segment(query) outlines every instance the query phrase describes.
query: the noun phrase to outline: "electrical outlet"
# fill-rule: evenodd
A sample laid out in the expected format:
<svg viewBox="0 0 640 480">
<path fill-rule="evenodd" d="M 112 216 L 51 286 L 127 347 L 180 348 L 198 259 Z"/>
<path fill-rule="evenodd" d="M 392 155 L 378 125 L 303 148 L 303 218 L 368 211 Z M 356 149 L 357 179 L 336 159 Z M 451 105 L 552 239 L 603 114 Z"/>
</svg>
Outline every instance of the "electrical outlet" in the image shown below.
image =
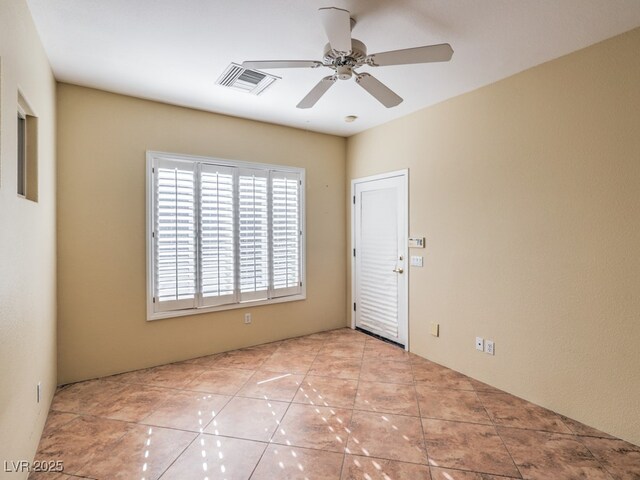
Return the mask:
<svg viewBox="0 0 640 480">
<path fill-rule="evenodd" d="M 485 345 L 485 350 L 484 348 L 485 353 L 492 355 L 496 354 L 495 353 L 495 350 L 494 341 L 490 340 L 486 340 Z"/>
<path fill-rule="evenodd" d="M 484 351 L 484 339 L 481 337 L 476 337 L 475 344 L 475 348 L 480 351 Z"/>
<path fill-rule="evenodd" d="M 437 323 L 431 323 L 430 326 L 430 332 L 432 336 L 439 337 L 439 324 Z"/>
<path fill-rule="evenodd" d="M 247 324 L 251 324 L 252 322 L 252 318 L 251 313 L 245 313 L 244 318 L 244 323 Z"/>
<path fill-rule="evenodd" d="M 421 256 L 413 256 L 413 254 L 410 258 L 410 265 L 416 267 L 423 267 L 423 257 Z"/>
</svg>

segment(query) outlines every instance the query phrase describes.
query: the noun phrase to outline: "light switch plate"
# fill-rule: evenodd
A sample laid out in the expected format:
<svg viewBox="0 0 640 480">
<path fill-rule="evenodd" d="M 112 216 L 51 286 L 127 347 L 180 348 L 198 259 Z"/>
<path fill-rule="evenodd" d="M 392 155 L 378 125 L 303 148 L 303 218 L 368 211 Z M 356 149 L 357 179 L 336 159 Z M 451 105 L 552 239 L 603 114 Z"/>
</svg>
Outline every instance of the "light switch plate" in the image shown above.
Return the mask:
<svg viewBox="0 0 640 480">
<path fill-rule="evenodd" d="M 411 256 L 410 259 L 410 265 L 412 266 L 419 267 L 423 267 L 423 257 L 421 256 Z"/>
<path fill-rule="evenodd" d="M 409 248 L 425 248 L 425 238 L 423 237 L 410 237 L 408 240 L 408 244 Z"/>
</svg>

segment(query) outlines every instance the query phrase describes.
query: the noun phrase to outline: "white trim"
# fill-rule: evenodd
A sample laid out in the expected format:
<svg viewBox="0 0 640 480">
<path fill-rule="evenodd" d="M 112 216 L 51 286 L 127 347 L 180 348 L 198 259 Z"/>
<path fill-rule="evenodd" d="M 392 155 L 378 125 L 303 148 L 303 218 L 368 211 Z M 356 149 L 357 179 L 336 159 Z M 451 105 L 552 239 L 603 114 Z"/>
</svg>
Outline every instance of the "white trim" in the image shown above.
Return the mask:
<svg viewBox="0 0 640 480">
<path fill-rule="evenodd" d="M 16 192 L 18 197 L 22 199 L 27 199 L 28 171 L 27 167 L 29 162 L 27 157 L 28 127 L 27 129 L 28 116 L 34 117 L 32 110 L 20 90 L 18 90 L 17 111 L 17 117 L 23 121 L 22 156 L 23 163 L 22 166 L 22 183 L 21 188 L 24 193 L 18 193 L 19 188 L 16 181 Z M 16 150 L 16 163 L 20 156 L 20 152 Z M 18 132 L 19 136 L 19 126 L 17 126 Z M 19 141 L 17 147 L 20 148 Z"/>
<path fill-rule="evenodd" d="M 267 299 L 256 301 L 249 301 L 232 304 L 228 304 L 219 306 L 170 311 L 166 312 L 157 312 L 153 314 L 151 318 L 147 317 L 147 321 L 152 321 L 170 318 L 201 314 L 242 308 L 245 309 L 252 307 L 289 302 L 305 300 L 307 295 L 303 293 L 299 295 L 284 297 L 276 297 L 272 299 Z"/>
<path fill-rule="evenodd" d="M 242 160 L 225 159 L 216 157 L 212 157 L 157 151 L 146 151 L 148 159 L 150 155 L 154 158 L 158 159 L 177 160 L 207 163 L 216 165 L 252 169 L 266 169 L 275 170 L 283 172 L 288 172 L 299 173 L 304 176 L 305 168 L 299 167 L 253 162 Z"/>
<path fill-rule="evenodd" d="M 146 233 L 147 271 L 146 281 L 147 291 L 147 320 L 154 320 L 154 284 L 153 280 L 154 276 L 154 251 L 153 244 L 155 243 L 154 238 L 154 217 L 153 213 L 154 199 L 154 177 L 155 173 L 153 170 L 153 152 L 147 151 L 146 158 Z"/>
<path fill-rule="evenodd" d="M 271 304 L 305 300 L 306 296 L 306 224 L 305 195 L 306 185 L 304 168 L 217 158 L 155 151 L 148 150 L 146 154 L 146 238 L 147 260 L 147 321 L 242 308 Z M 289 294 L 289 289 L 278 297 L 246 301 L 241 301 L 231 304 L 205 306 L 169 311 L 156 311 L 154 300 L 154 254 L 155 246 L 154 236 L 154 190 L 155 186 L 153 169 L 156 163 L 164 160 L 192 162 L 232 167 L 239 169 L 265 170 L 296 174 L 300 180 L 300 228 L 302 233 L 300 243 L 300 280 L 302 284 L 294 294 Z M 236 253 L 240 252 L 238 246 L 239 236 L 237 231 L 234 237 L 236 244 Z M 270 174 L 268 174 L 268 190 L 270 193 Z M 234 175 L 237 189 L 238 174 Z M 271 236 L 271 224 L 269 224 L 269 239 Z M 236 276 L 240 270 L 236 267 Z M 238 208 L 237 203 L 234 208 Z"/>
<path fill-rule="evenodd" d="M 403 169 L 391 172 L 372 175 L 351 180 L 352 191 L 356 183 L 363 183 L 377 180 L 381 180 L 395 177 L 399 177 L 405 176 L 408 183 L 409 169 Z"/>
<path fill-rule="evenodd" d="M 405 221 L 406 229 L 404 233 L 404 251 L 403 255 L 405 260 L 404 277 L 405 281 L 404 296 L 402 300 L 402 306 L 401 317 L 404 318 L 406 323 L 404 327 L 406 332 L 405 350 L 409 351 L 410 336 L 408 304 L 409 306 L 409 280 L 410 264 L 408 244 L 409 228 L 409 168 L 400 170 L 363 177 L 351 180 L 350 196 L 349 199 L 351 210 L 351 246 L 350 250 L 351 264 L 351 303 L 350 307 L 351 315 L 351 328 L 356 329 L 356 313 L 353 307 L 357 297 L 356 278 L 356 257 L 352 254 L 356 244 L 356 229 L 355 194 L 356 184 L 398 177 L 404 177 L 405 201 L 405 207 L 406 217 Z"/>
</svg>

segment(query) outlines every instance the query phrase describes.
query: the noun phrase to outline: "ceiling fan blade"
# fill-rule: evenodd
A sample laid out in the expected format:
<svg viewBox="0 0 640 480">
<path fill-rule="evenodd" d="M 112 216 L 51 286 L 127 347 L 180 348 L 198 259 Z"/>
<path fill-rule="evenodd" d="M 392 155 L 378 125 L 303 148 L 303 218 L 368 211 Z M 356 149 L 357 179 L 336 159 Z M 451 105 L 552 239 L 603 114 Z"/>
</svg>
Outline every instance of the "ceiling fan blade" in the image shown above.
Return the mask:
<svg viewBox="0 0 640 480">
<path fill-rule="evenodd" d="M 356 83 L 358 84 L 387 108 L 395 107 L 401 103 L 403 99 L 381 82 L 374 77 L 367 73 L 361 73 L 356 76 Z"/>
<path fill-rule="evenodd" d="M 333 7 L 328 8 L 319 8 L 320 18 L 330 43 L 332 49 L 346 55 L 352 51 L 351 30 L 351 20 L 349 11 Z"/>
<path fill-rule="evenodd" d="M 302 109 L 307 109 L 313 107 L 317 102 L 328 90 L 337 80 L 336 76 L 327 76 L 320 81 L 299 103 L 296 107 Z"/>
<path fill-rule="evenodd" d="M 444 62 L 450 60 L 454 52 L 451 46 L 447 43 L 435 45 L 427 46 L 391 51 L 372 54 L 367 57 L 367 63 L 373 66 L 382 66 L 423 63 L 440 62 Z"/>
<path fill-rule="evenodd" d="M 321 62 L 317 61 L 295 60 L 283 60 L 279 61 L 275 60 L 268 60 L 266 61 L 246 61 L 242 63 L 242 67 L 249 69 L 266 69 L 289 68 L 316 68 L 325 65 Z"/>
</svg>

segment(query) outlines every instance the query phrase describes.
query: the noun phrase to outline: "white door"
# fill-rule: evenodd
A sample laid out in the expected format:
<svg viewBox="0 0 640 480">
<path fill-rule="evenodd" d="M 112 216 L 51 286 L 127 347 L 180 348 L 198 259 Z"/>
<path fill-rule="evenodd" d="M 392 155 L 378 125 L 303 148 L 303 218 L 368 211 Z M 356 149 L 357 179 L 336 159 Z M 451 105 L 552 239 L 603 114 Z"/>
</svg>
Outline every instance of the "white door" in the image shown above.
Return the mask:
<svg viewBox="0 0 640 480">
<path fill-rule="evenodd" d="M 408 347 L 408 326 L 407 303 L 408 299 L 407 252 L 408 222 L 408 171 L 403 171 L 359 179 L 352 182 L 353 202 L 353 303 L 353 325 Z"/>
</svg>

